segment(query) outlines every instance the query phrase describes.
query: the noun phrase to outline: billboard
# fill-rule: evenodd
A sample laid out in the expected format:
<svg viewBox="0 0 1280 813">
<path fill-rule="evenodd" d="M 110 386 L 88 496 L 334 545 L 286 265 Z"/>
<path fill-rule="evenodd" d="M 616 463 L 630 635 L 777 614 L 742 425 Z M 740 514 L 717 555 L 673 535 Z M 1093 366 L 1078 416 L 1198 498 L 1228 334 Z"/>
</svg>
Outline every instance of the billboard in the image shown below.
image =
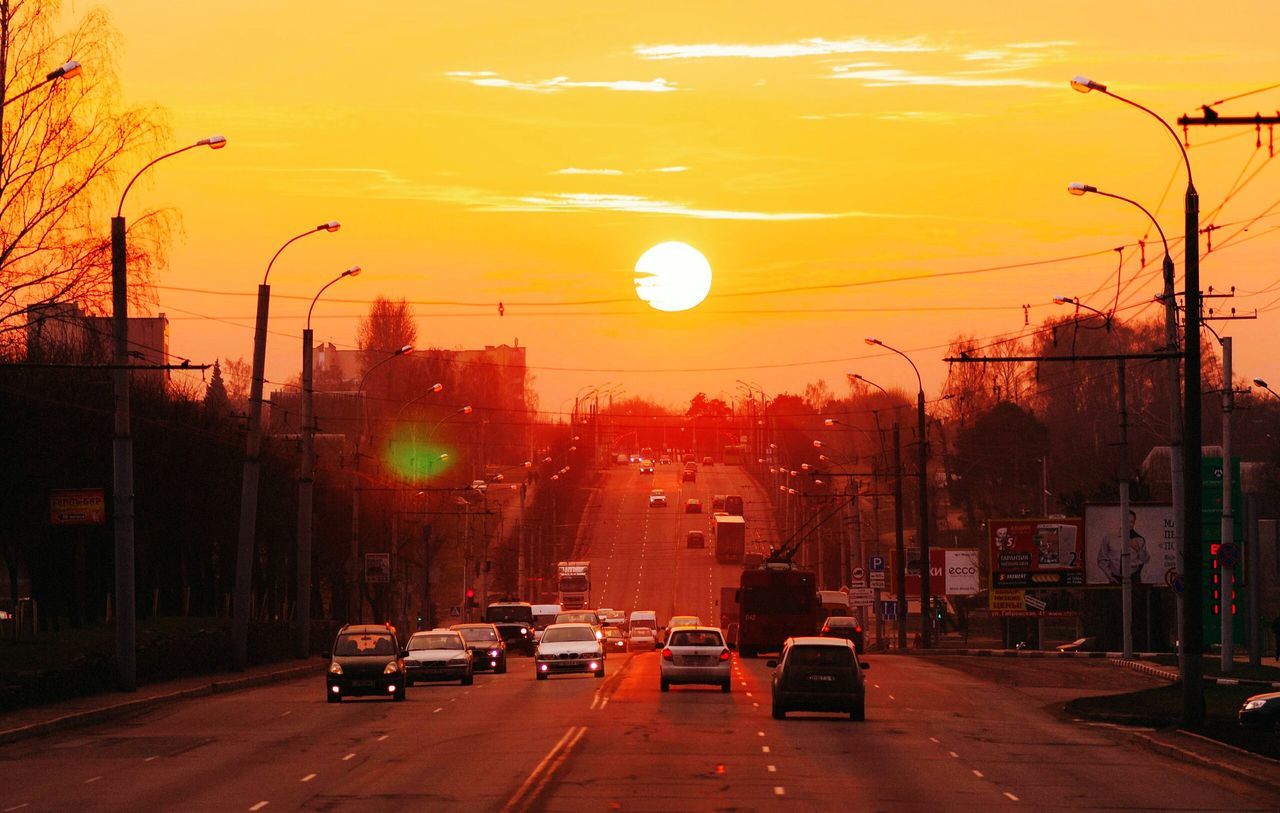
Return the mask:
<svg viewBox="0 0 1280 813">
<path fill-rule="evenodd" d="M 971 595 L 981 592 L 977 549 L 957 549 L 930 547 L 930 593 L 935 596 L 952 595 Z M 920 596 L 919 549 L 907 549 L 906 596 Z M 897 581 L 896 550 L 890 549 L 888 560 L 890 583 L 889 588 L 892 592 L 897 593 Z"/>
<path fill-rule="evenodd" d="M 988 521 L 991 588 L 1052 588 L 1084 585 L 1085 578 L 1083 521 L 1077 518 L 1046 518 L 1042 519 L 997 519 Z"/>
<path fill-rule="evenodd" d="M 51 491 L 50 500 L 50 523 L 56 525 L 104 524 L 106 503 L 104 490 L 100 488 L 88 488 L 86 489 L 56 489 Z"/>
<path fill-rule="evenodd" d="M 1167 504 L 1131 504 L 1128 530 L 1130 541 L 1130 572 L 1137 574 L 1138 583 L 1163 586 L 1167 584 L 1166 575 L 1172 570 L 1177 570 L 1177 548 L 1172 507 Z M 1087 504 L 1084 513 L 1086 583 L 1090 585 L 1117 585 L 1121 583 L 1121 552 L 1122 526 L 1119 504 Z"/>
<path fill-rule="evenodd" d="M 370 584 L 386 584 L 390 582 L 391 568 L 390 553 L 365 553 L 365 583 Z"/>
</svg>

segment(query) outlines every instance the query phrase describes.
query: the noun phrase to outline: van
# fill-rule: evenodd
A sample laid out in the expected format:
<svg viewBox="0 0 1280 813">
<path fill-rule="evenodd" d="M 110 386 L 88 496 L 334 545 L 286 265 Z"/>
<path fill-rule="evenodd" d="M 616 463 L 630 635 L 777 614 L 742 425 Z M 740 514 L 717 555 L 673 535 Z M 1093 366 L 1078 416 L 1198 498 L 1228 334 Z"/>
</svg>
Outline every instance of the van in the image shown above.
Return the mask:
<svg viewBox="0 0 1280 813">
<path fill-rule="evenodd" d="M 656 612 L 649 610 L 636 610 L 631 613 L 628 620 L 628 628 L 631 648 L 641 645 L 656 648 L 659 633 Z"/>
<path fill-rule="evenodd" d="M 532 606 L 533 623 L 535 631 L 535 639 L 540 639 L 542 630 L 547 626 L 554 622 L 556 617 L 563 610 L 560 604 L 536 604 Z"/>
</svg>

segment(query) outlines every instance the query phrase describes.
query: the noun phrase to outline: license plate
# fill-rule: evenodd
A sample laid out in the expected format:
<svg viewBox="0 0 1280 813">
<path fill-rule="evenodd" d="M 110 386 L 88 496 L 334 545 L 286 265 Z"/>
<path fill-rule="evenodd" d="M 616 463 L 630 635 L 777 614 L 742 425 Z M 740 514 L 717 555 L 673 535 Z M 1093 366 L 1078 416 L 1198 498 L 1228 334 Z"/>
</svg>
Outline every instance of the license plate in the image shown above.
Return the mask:
<svg viewBox="0 0 1280 813">
<path fill-rule="evenodd" d="M 808 680 L 830 682 L 835 682 L 835 677 L 831 675 L 810 675 Z"/>
<path fill-rule="evenodd" d="M 375 681 L 369 680 L 353 680 L 353 685 L 357 687 L 369 687 L 373 685 Z"/>
</svg>

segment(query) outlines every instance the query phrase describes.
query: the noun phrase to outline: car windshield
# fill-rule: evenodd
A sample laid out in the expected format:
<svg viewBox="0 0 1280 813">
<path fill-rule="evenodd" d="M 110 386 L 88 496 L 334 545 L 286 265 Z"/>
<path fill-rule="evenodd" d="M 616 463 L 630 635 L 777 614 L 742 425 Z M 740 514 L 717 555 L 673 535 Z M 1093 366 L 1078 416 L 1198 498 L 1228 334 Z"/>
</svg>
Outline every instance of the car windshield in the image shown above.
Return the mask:
<svg viewBox="0 0 1280 813">
<path fill-rule="evenodd" d="M 347 634 L 339 635 L 334 647 L 334 656 L 360 656 L 393 655 L 395 651 L 393 639 L 389 634 L 369 634 Z"/>
<path fill-rule="evenodd" d="M 431 635 L 415 635 L 409 640 L 408 651 L 439 650 L 451 650 L 462 649 L 464 645 L 459 635 L 433 634 Z"/>
<path fill-rule="evenodd" d="M 562 613 L 556 617 L 556 623 L 583 623 L 595 625 L 599 622 L 595 613 L 585 612 L 578 612 L 576 613 Z"/>
<path fill-rule="evenodd" d="M 673 633 L 668 643 L 668 647 L 723 647 L 723 641 L 719 633 L 714 631 L 678 631 Z"/>
<path fill-rule="evenodd" d="M 480 642 L 491 642 L 497 640 L 497 635 L 494 629 L 490 628 L 465 628 L 458 631 L 467 643 Z"/>
<path fill-rule="evenodd" d="M 486 610 L 487 620 L 495 622 L 514 622 L 531 623 L 533 619 L 532 607 L 525 605 L 490 605 Z"/>
<path fill-rule="evenodd" d="M 622 638 L 622 631 L 614 627 L 604 627 L 604 637 L 609 638 Z"/>
<path fill-rule="evenodd" d="M 587 641 L 594 641 L 595 637 L 591 629 L 576 627 L 570 628 L 550 628 L 543 634 L 542 643 L 553 643 Z"/>
<path fill-rule="evenodd" d="M 645 629 L 652 630 L 656 628 L 656 622 L 650 619 L 634 619 L 630 622 L 630 626 L 634 629 Z"/>
<path fill-rule="evenodd" d="M 826 625 L 831 628 L 854 628 L 859 625 L 856 619 L 847 617 L 832 617 L 827 620 Z"/>
<path fill-rule="evenodd" d="M 847 646 L 794 646 L 788 657 L 788 665 L 806 667 L 852 667 L 852 655 Z"/>
<path fill-rule="evenodd" d="M 651 492 L 651 496 L 664 496 L 665 492 L 661 489 L 656 489 Z"/>
</svg>

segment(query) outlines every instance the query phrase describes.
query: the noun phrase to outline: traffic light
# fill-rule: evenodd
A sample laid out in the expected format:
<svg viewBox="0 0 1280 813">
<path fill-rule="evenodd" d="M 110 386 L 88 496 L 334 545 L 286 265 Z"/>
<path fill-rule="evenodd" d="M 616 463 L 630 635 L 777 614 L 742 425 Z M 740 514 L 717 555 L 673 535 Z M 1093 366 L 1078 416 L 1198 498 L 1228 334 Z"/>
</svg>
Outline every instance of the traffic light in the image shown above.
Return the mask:
<svg viewBox="0 0 1280 813">
<path fill-rule="evenodd" d="M 465 606 L 469 609 L 473 609 L 477 607 L 475 596 L 475 590 L 472 588 L 467 588 L 465 592 Z"/>
</svg>

